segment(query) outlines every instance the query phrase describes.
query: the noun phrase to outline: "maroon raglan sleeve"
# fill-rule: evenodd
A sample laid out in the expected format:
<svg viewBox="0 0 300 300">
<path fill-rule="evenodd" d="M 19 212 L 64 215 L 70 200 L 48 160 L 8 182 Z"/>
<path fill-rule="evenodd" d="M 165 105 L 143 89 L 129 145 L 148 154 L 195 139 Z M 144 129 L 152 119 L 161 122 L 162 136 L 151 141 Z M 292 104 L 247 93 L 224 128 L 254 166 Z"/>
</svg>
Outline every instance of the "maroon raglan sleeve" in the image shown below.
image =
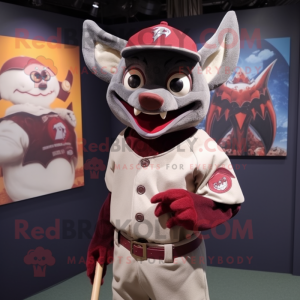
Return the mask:
<svg viewBox="0 0 300 300">
<path fill-rule="evenodd" d="M 113 242 L 114 234 L 114 226 L 110 222 L 110 211 L 111 193 L 109 193 L 100 211 L 95 231 L 89 246 L 88 251 L 86 264 L 87 270 L 87 274 L 93 284 L 95 272 L 96 262 L 98 261 L 103 267 L 103 271 L 102 280 L 101 284 L 103 284 L 103 279 L 105 275 L 107 266 L 113 259 L 113 252 L 114 246 Z"/>
</svg>

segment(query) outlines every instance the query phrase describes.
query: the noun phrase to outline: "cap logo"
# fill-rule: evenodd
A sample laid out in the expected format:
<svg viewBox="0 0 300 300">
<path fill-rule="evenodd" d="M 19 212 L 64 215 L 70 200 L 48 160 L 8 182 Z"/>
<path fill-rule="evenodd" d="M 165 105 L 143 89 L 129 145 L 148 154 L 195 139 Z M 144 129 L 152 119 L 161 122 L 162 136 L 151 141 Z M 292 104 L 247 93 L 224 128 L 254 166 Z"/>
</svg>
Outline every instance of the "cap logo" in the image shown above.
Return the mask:
<svg viewBox="0 0 300 300">
<path fill-rule="evenodd" d="M 153 30 L 153 42 L 155 42 L 160 36 L 165 35 L 167 38 L 170 35 L 171 31 L 170 29 L 163 27 L 155 27 Z"/>
</svg>

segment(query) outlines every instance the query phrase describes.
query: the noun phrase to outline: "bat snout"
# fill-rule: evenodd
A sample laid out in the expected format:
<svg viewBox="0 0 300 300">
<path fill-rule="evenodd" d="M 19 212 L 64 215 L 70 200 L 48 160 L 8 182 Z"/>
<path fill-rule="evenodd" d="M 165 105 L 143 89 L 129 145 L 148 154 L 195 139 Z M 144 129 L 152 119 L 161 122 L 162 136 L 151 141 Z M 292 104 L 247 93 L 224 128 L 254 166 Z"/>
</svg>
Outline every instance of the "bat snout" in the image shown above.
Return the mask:
<svg viewBox="0 0 300 300">
<path fill-rule="evenodd" d="M 144 93 L 139 94 L 139 102 L 141 107 L 146 110 L 150 111 L 154 111 L 159 110 L 164 103 L 164 99 L 160 96 L 156 94 L 147 92 L 142 92 Z"/>
</svg>

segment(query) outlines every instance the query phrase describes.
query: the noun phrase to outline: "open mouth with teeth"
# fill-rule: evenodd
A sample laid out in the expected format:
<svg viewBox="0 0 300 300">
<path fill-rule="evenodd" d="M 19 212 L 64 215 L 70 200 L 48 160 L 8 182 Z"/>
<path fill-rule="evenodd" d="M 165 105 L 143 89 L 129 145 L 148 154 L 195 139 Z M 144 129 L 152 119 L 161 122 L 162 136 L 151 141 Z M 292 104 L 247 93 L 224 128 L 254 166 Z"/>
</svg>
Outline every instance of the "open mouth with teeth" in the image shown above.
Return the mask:
<svg viewBox="0 0 300 300">
<path fill-rule="evenodd" d="M 190 104 L 177 110 L 170 111 L 166 112 L 156 113 L 149 112 L 149 113 L 142 112 L 131 106 L 119 96 L 116 93 L 115 95 L 121 103 L 130 114 L 133 119 L 138 127 L 147 133 L 153 134 L 158 132 L 162 130 L 170 124 L 175 120 L 180 118 L 187 114 L 188 112 L 192 110 L 195 105 L 195 103 Z"/>
</svg>

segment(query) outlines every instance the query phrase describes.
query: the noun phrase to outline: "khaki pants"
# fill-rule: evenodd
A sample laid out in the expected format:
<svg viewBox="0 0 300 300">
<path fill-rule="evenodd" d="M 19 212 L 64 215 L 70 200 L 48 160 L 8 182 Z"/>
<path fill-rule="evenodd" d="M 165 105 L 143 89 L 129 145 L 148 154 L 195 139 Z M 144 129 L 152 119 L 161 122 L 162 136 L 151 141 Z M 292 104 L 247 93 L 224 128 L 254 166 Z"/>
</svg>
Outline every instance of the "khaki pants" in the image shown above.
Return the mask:
<svg viewBox="0 0 300 300">
<path fill-rule="evenodd" d="M 199 247 L 184 257 L 176 258 L 173 263 L 167 263 L 162 260 L 149 259 L 144 261 L 136 261 L 131 255 L 129 251 L 115 240 L 114 250 L 113 277 L 112 287 L 113 291 L 113 300 L 149 300 L 149 298 L 152 300 L 209 300 L 209 296 L 206 277 L 206 253 L 204 241 L 203 240 Z"/>
</svg>

